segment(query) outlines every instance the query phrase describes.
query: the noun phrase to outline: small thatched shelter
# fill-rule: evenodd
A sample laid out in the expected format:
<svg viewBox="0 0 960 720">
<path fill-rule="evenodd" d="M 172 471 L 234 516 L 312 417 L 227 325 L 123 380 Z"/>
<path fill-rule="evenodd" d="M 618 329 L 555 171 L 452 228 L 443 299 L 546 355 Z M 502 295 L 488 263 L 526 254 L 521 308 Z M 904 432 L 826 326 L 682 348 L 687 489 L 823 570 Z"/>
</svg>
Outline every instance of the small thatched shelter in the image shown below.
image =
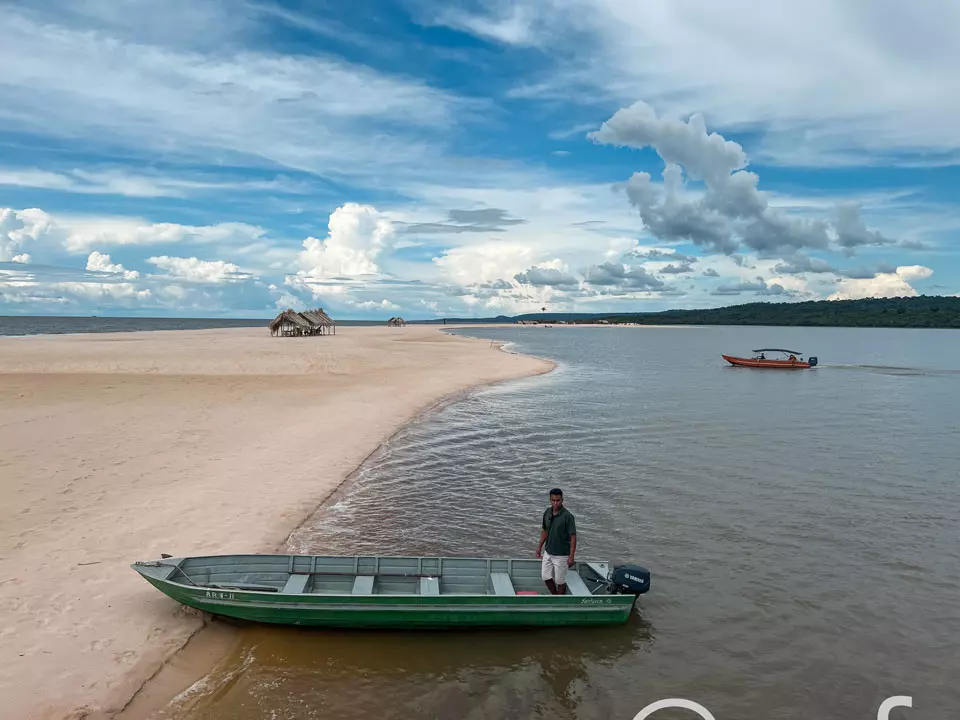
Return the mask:
<svg viewBox="0 0 960 720">
<path fill-rule="evenodd" d="M 320 308 L 313 310 L 298 312 L 288 309 L 279 314 L 268 326 L 272 336 L 292 337 L 315 336 L 336 333 L 336 322 Z"/>
<path fill-rule="evenodd" d="M 406 323 L 402 317 L 392 317 L 387 321 L 387 326 L 392 327 L 404 327 Z"/>
</svg>

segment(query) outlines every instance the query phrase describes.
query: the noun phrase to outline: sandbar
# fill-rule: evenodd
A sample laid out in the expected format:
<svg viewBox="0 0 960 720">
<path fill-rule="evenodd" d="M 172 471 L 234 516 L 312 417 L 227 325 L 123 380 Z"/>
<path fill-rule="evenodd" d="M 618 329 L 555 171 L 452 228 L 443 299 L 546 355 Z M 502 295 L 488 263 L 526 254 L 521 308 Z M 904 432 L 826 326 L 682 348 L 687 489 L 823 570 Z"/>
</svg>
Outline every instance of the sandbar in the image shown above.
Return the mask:
<svg viewBox="0 0 960 720">
<path fill-rule="evenodd" d="M 122 709 L 136 692 L 204 623 L 199 614 L 172 602 L 135 575 L 129 563 L 160 556 L 274 551 L 371 453 L 408 421 L 448 397 L 480 385 L 550 372 L 550 361 L 500 351 L 498 343 L 446 334 L 440 326 L 339 327 L 334 337 L 272 338 L 266 327 L 0 338 L 0 655 L 1 715 L 19 720 L 108 717 Z"/>
</svg>

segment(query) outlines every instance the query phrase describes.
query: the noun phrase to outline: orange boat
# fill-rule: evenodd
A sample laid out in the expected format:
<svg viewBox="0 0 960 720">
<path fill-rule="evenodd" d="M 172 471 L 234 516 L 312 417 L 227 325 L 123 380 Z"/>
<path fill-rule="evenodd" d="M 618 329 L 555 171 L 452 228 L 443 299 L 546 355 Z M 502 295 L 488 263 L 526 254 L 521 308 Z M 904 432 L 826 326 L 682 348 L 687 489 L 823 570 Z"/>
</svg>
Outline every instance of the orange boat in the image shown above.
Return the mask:
<svg viewBox="0 0 960 720">
<path fill-rule="evenodd" d="M 808 369 L 817 365 L 817 357 L 811 356 L 806 362 L 802 358 L 802 353 L 784 349 L 766 349 L 752 350 L 758 354 L 751 358 L 744 358 L 722 354 L 722 357 L 732 365 L 737 366 L 759 368 L 786 369 Z M 765 353 L 780 353 L 781 357 L 774 359 L 767 358 Z"/>
</svg>

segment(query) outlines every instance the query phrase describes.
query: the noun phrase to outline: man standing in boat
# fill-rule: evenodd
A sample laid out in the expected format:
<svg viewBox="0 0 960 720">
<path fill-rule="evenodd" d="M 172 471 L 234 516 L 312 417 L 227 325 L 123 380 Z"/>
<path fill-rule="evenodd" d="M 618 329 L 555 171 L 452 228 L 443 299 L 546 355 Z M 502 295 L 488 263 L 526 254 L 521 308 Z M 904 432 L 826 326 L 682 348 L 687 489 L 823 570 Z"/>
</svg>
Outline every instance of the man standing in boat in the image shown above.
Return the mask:
<svg viewBox="0 0 960 720">
<path fill-rule="evenodd" d="M 557 487 L 550 491 L 550 506 L 544 513 L 542 519 L 542 529 L 536 555 L 537 558 L 542 558 L 541 576 L 551 594 L 563 596 L 566 592 L 566 577 L 568 568 L 574 566 L 577 540 L 575 518 L 573 514 L 563 506 L 563 491 Z"/>
</svg>

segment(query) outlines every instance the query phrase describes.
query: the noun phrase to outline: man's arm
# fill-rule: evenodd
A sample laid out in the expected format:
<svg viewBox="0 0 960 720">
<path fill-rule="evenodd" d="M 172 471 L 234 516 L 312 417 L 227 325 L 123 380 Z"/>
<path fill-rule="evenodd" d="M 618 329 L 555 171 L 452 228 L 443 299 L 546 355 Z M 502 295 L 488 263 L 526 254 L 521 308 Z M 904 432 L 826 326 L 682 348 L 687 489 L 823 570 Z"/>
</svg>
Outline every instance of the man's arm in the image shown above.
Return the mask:
<svg viewBox="0 0 960 720">
<path fill-rule="evenodd" d="M 542 557 L 542 550 L 545 542 L 547 538 L 547 531 L 542 529 L 536 554 L 537 559 Z"/>
<path fill-rule="evenodd" d="M 571 541 L 571 547 L 569 556 L 568 561 L 568 566 L 572 567 L 575 562 L 575 556 L 577 544 L 577 536 L 574 532 L 570 537 Z"/>
</svg>

